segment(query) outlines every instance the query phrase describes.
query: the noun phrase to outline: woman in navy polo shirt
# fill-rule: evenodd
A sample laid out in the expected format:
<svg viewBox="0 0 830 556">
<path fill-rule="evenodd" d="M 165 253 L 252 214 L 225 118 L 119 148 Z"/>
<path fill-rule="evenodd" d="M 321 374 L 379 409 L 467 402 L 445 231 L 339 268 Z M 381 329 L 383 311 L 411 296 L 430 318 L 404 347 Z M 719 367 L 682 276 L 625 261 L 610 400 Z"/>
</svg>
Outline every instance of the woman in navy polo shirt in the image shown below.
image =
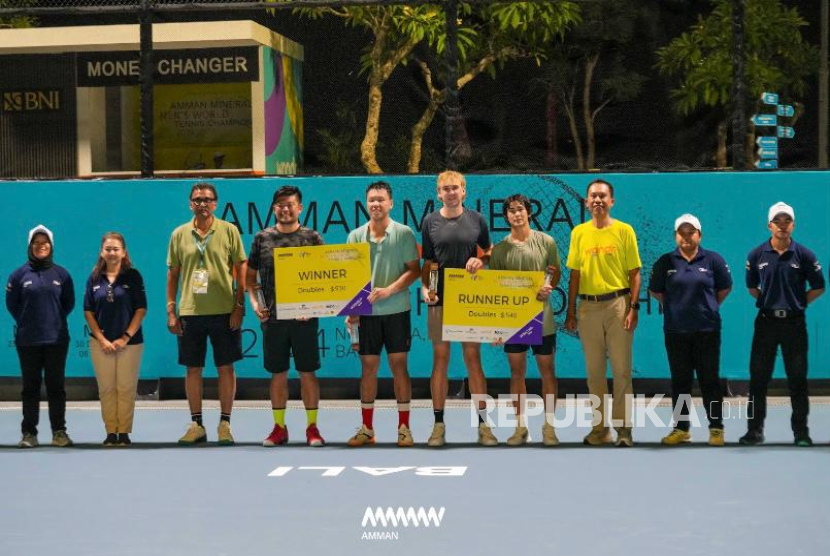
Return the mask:
<svg viewBox="0 0 830 556">
<path fill-rule="evenodd" d="M 127 446 L 131 444 L 129 435 L 132 431 L 135 400 L 140 363 L 143 351 L 143 338 L 141 323 L 146 313 L 147 304 L 142 276 L 132 265 L 123 236 L 115 232 L 108 232 L 103 236 L 99 258 L 87 282 L 84 300 L 84 314 L 90 330 L 90 354 L 98 383 L 102 414 L 107 434 L 103 446 Z"/>
<path fill-rule="evenodd" d="M 672 380 L 672 398 L 674 410 L 675 427 L 661 442 L 667 446 L 691 442 L 689 415 L 694 374 L 696 370 L 709 423 L 709 445 L 722 446 L 724 442 L 722 415 L 722 395 L 719 373 L 721 334 L 720 306 L 731 290 L 732 282 L 729 268 L 722 257 L 713 251 L 704 250 L 700 245 L 702 231 L 700 221 L 692 214 L 684 214 L 675 220 L 675 237 L 677 249 L 660 257 L 653 267 L 649 287 L 650 293 L 663 305 L 665 342 Z"/>
<path fill-rule="evenodd" d="M 37 427 L 39 420 L 41 382 L 45 378 L 49 411 L 49 417 L 53 436 L 52 445 L 62 447 L 71 446 L 72 442 L 66 432 L 65 413 L 66 406 L 65 377 L 65 365 L 69 344 L 67 316 L 74 308 L 75 300 L 72 280 L 67 270 L 53 263 L 53 233 L 43 225 L 39 225 L 28 232 L 28 262 L 13 272 L 9 277 L 6 289 L 6 306 L 16 322 L 15 341 L 22 372 L 22 438 L 17 447 L 32 448 L 38 446 Z"/>
</svg>

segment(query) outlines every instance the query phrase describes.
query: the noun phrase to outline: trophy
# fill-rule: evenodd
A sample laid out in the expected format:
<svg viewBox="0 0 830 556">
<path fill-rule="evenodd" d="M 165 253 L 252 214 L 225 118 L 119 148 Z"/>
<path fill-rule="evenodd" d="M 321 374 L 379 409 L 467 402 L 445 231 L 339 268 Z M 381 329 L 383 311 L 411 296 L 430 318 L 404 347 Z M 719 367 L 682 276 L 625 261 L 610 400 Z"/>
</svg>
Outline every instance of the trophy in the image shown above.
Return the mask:
<svg viewBox="0 0 830 556">
<path fill-rule="evenodd" d="M 438 281 L 439 277 L 438 272 L 439 264 L 433 261 L 430 265 L 429 276 L 429 280 L 428 295 L 430 302 L 435 302 L 438 286 Z"/>
<path fill-rule="evenodd" d="M 257 284 L 255 287 L 255 293 L 257 301 L 260 311 L 266 320 L 270 317 L 270 311 L 267 305 L 261 285 Z"/>
<path fill-rule="evenodd" d="M 355 346 L 359 345 L 359 322 L 351 322 L 349 327 L 350 339 L 351 346 Z"/>
<path fill-rule="evenodd" d="M 551 285 L 554 277 L 555 267 L 551 265 L 548 265 L 544 276 L 544 280 L 543 285 Z"/>
</svg>

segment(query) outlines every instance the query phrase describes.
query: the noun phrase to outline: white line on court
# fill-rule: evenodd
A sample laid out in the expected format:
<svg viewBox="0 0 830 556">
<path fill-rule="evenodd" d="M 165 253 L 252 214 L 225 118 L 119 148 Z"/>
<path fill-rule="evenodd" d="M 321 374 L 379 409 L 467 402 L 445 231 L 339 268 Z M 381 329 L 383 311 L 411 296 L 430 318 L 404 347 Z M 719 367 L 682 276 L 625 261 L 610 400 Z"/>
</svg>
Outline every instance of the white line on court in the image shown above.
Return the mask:
<svg viewBox="0 0 830 556">
<path fill-rule="evenodd" d="M 187 400 L 136 400 L 136 410 L 146 411 L 179 410 L 188 409 Z M 356 400 L 321 400 L 319 406 L 321 410 L 356 410 L 360 408 L 360 402 Z M 272 411 L 270 400 L 242 400 L 234 402 L 234 410 L 253 410 Z M 96 401 L 67 402 L 67 410 L 100 411 L 100 404 Z M 584 398 L 557 399 L 557 408 L 583 406 L 588 405 L 588 400 Z M 446 400 L 445 409 L 470 409 L 471 400 Z M 395 400 L 377 400 L 374 408 L 378 410 L 396 410 L 397 406 Z M 768 406 L 790 406 L 790 397 L 768 397 Z M 21 411 L 21 402 L 0 402 L 0 411 Z M 410 405 L 414 409 L 432 409 L 431 400 L 413 400 Z M 809 398 L 811 405 L 830 405 L 830 396 L 818 396 Z M 724 400 L 742 407 L 747 405 L 747 397 L 726 398 Z M 204 400 L 203 407 L 208 410 L 219 410 L 218 400 Z M 288 409 L 303 409 L 301 400 L 292 400 L 288 402 Z M 645 407 L 652 398 L 635 398 L 634 406 Z M 671 407 L 671 398 L 666 395 L 657 405 L 657 407 Z M 507 407 L 510 401 L 497 399 L 493 401 L 497 407 Z M 536 399 L 530 399 L 527 406 L 534 408 L 540 401 Z M 693 398 L 694 406 L 703 406 L 702 398 Z M 41 410 L 48 407 L 46 402 L 41 402 Z"/>
</svg>

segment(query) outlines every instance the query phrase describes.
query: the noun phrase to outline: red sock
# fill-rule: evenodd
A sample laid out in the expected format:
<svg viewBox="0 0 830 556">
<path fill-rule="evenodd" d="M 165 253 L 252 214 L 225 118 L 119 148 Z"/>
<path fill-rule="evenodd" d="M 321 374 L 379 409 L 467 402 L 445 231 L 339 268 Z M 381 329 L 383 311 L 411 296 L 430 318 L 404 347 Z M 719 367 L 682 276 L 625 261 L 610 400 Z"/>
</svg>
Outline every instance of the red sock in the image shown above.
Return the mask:
<svg viewBox="0 0 830 556">
<path fill-rule="evenodd" d="M 361 403 L 362 418 L 363 424 L 367 429 L 373 430 L 373 414 L 374 408 L 372 403 Z"/>
<path fill-rule="evenodd" d="M 406 403 L 398 403 L 399 419 L 399 426 L 404 425 L 408 428 L 410 428 L 409 422 L 410 412 L 410 405 L 407 401 Z"/>
<path fill-rule="evenodd" d="M 409 427 L 409 423 L 410 411 L 399 411 L 399 427 L 404 424 L 408 429 Z"/>
</svg>

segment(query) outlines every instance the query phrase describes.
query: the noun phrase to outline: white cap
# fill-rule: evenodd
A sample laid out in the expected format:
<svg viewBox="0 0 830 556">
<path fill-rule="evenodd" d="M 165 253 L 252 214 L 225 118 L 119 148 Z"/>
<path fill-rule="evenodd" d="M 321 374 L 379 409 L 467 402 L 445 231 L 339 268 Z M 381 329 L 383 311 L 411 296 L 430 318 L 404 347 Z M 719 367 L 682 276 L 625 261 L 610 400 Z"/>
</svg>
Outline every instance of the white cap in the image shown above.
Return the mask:
<svg viewBox="0 0 830 556">
<path fill-rule="evenodd" d="M 794 222 L 795 218 L 794 213 L 794 209 L 790 206 L 783 202 L 778 202 L 773 205 L 769 208 L 768 217 L 768 221 L 771 222 L 777 216 L 781 214 L 785 214 L 789 216 Z"/>
<path fill-rule="evenodd" d="M 675 226 L 674 228 L 676 232 L 680 227 L 684 223 L 692 225 L 695 229 L 702 232 L 701 225 L 699 219 L 691 214 L 687 213 L 682 215 L 675 220 Z"/>
<path fill-rule="evenodd" d="M 39 233 L 45 234 L 49 239 L 50 244 L 54 247 L 53 237 L 53 233 L 45 226 L 40 223 L 28 232 L 28 241 L 27 245 L 30 245 L 34 236 Z"/>
</svg>

